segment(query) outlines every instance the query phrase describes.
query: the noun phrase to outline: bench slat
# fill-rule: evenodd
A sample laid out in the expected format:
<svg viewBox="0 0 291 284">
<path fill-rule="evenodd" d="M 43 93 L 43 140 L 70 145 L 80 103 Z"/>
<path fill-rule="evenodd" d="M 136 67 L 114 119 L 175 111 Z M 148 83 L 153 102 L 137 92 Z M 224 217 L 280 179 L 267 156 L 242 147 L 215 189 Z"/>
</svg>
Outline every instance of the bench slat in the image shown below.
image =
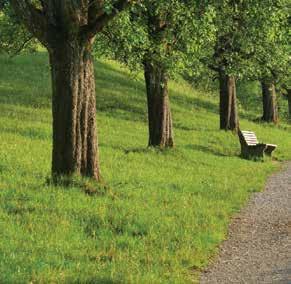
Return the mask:
<svg viewBox="0 0 291 284">
<path fill-rule="evenodd" d="M 241 131 L 242 134 L 244 139 L 247 144 L 247 145 L 252 146 L 254 146 L 258 144 L 259 143 L 257 138 L 254 132 L 248 131 Z"/>
<path fill-rule="evenodd" d="M 255 135 L 245 134 L 242 136 L 247 137 L 252 137 L 257 138 Z"/>
<path fill-rule="evenodd" d="M 252 136 L 256 137 L 256 135 L 255 134 L 247 133 L 242 134 L 245 136 Z"/>
<path fill-rule="evenodd" d="M 255 136 L 256 138 L 256 135 L 251 133 L 243 133 L 244 136 Z"/>
</svg>

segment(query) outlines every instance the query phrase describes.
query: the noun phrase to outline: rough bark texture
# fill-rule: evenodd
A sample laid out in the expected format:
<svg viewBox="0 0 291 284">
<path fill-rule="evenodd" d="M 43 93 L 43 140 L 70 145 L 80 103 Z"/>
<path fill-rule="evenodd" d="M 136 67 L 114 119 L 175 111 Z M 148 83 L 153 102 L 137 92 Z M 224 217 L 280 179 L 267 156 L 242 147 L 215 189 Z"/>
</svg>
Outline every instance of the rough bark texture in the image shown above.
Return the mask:
<svg viewBox="0 0 291 284">
<path fill-rule="evenodd" d="M 223 72 L 219 72 L 220 92 L 220 129 L 227 130 L 231 130 L 237 132 L 239 128 L 239 123 L 237 107 L 236 89 L 236 85 L 235 78 L 232 76 L 227 75 Z"/>
<path fill-rule="evenodd" d="M 167 75 L 164 70 L 152 62 L 144 62 L 144 71 L 146 86 L 147 95 L 148 111 L 149 135 L 149 146 L 170 147 L 174 147 L 173 133 L 172 118 L 169 101 L 168 88 L 168 80 Z"/>
<path fill-rule="evenodd" d="M 262 88 L 263 109 L 263 113 L 262 120 L 266 122 L 270 122 L 277 123 L 278 121 L 278 109 L 276 99 L 276 93 L 274 84 L 269 82 L 263 82 L 265 81 L 261 82 Z"/>
<path fill-rule="evenodd" d="M 77 42 L 64 42 L 57 47 L 50 51 L 50 60 L 52 76 L 53 96 L 53 142 L 52 165 L 52 174 L 58 176 L 62 175 L 79 174 L 92 177 L 99 181 L 100 177 L 98 159 L 98 148 L 96 128 L 95 80 L 94 77 L 94 69 L 90 49 L 90 44 L 81 44 Z"/>
</svg>

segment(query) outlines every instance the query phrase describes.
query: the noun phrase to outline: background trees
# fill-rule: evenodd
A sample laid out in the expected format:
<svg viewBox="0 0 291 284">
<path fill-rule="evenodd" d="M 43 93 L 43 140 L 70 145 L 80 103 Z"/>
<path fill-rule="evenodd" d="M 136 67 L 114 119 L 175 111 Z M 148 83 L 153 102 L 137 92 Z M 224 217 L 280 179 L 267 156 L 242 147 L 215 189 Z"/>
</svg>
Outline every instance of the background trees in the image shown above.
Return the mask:
<svg viewBox="0 0 291 284">
<path fill-rule="evenodd" d="M 290 54 L 290 37 L 288 37 L 288 33 L 290 33 L 290 8 L 288 2 L 284 0 L 282 1 L 266 1 L 255 14 L 257 21 L 264 23 L 260 27 L 260 28 L 256 33 L 253 25 L 248 28 L 254 31 L 256 43 L 254 55 L 251 59 L 250 64 L 252 67 L 252 77 L 260 81 L 262 86 L 263 110 L 262 121 L 269 122 L 278 123 L 278 110 L 276 90 L 280 88 L 281 80 L 286 80 L 290 75 Z"/>
<path fill-rule="evenodd" d="M 264 91 L 264 111 L 266 120 L 277 120 L 276 101 L 272 94 L 274 94 L 272 85 L 273 78 L 269 83 L 271 71 L 286 62 L 287 53 L 282 48 L 282 41 L 286 41 L 287 37 L 283 35 L 286 24 L 288 5 L 287 1 L 244 1 L 239 1 L 223 0 L 221 1 L 210 1 L 204 4 L 213 6 L 216 12 L 215 22 L 216 32 L 216 39 L 213 49 L 212 56 L 207 56 L 203 58 L 203 63 L 218 74 L 220 89 L 220 128 L 227 130 L 237 130 L 239 126 L 236 92 L 236 81 L 239 79 L 250 79 L 263 81 Z"/>
</svg>

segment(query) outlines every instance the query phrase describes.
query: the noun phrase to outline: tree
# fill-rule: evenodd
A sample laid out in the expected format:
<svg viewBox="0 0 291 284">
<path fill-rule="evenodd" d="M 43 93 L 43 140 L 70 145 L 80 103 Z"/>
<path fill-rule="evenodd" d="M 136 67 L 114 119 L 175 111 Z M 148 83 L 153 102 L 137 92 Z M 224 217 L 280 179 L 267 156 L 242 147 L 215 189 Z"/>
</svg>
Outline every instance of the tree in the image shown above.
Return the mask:
<svg viewBox="0 0 291 284">
<path fill-rule="evenodd" d="M 277 123 L 278 121 L 278 108 L 276 98 L 276 91 L 274 83 L 272 81 L 262 80 L 261 83 L 262 89 L 263 109 L 263 113 L 262 120 L 266 122 L 270 122 Z"/>
<path fill-rule="evenodd" d="M 288 115 L 290 120 L 291 116 L 291 88 L 286 88 L 286 93 L 288 94 L 286 94 L 288 102 Z"/>
<path fill-rule="evenodd" d="M 215 21 L 216 29 L 216 40 L 211 57 L 207 56 L 203 59 L 203 63 L 216 72 L 219 80 L 220 92 L 220 129 L 237 131 L 239 127 L 236 92 L 236 81 L 243 78 L 270 81 L 266 78 L 261 76 L 269 64 L 263 64 L 258 58 L 262 59 L 262 54 L 269 59 L 273 53 L 268 53 L 270 45 L 273 42 L 274 32 L 278 32 L 278 37 L 283 36 L 278 27 L 278 22 L 282 19 L 281 15 L 285 13 L 288 0 L 266 0 L 246 1 L 220 0 L 218 1 L 205 1 L 204 4 L 213 6 L 216 13 Z M 272 62 L 278 59 L 273 58 Z"/>
<path fill-rule="evenodd" d="M 130 0 L 106 1 L 69 1 L 61 0 L 57 1 L 51 0 L 44 1 L 16 0 L 10 0 L 11 5 L 19 18 L 31 34 L 41 42 L 48 50 L 51 69 L 53 100 L 52 98 L 53 130 L 52 173 L 53 181 L 57 183 L 59 176 L 70 176 L 74 174 L 90 177 L 100 182 L 100 174 L 96 122 L 95 83 L 93 62 L 91 52 L 96 33 L 100 32 L 115 16 L 130 4 Z"/>
<path fill-rule="evenodd" d="M 124 14 L 120 17 L 109 27 L 101 34 L 105 40 L 98 41 L 110 46 L 113 56 L 133 69 L 143 69 L 145 79 L 147 100 L 148 114 L 149 138 L 148 145 L 161 148 L 174 147 L 173 126 L 168 85 L 168 80 L 187 68 L 190 54 L 198 56 L 201 47 L 208 41 L 211 40 L 212 30 L 205 27 L 211 27 L 212 15 L 212 10 L 202 12 L 198 10 L 198 4 L 194 1 L 184 1 L 180 0 L 160 1 L 147 0 L 143 2 L 143 5 L 135 5 L 128 14 Z M 99 51 L 104 48 L 98 47 Z"/>
<path fill-rule="evenodd" d="M 260 80 L 262 86 L 263 108 L 263 112 L 262 121 L 276 123 L 278 122 L 278 110 L 276 89 L 280 89 L 280 85 L 290 77 L 290 13 L 288 1 L 283 0 L 279 1 L 270 1 L 269 6 L 262 7 L 261 11 L 255 16 L 263 22 L 270 23 L 262 26 L 256 37 L 257 50 L 255 55 L 252 59 L 252 64 L 258 67 L 253 69 L 258 73 L 253 75 L 254 78 Z"/>
<path fill-rule="evenodd" d="M 149 146 L 170 147 L 174 147 L 173 128 L 172 116 L 171 112 L 169 96 L 168 83 L 169 74 L 167 68 L 167 62 L 162 57 L 167 55 L 171 56 L 171 45 L 173 38 L 167 38 L 167 34 L 168 28 L 174 23 L 164 14 L 164 10 L 157 4 L 148 3 L 147 8 L 143 15 L 146 22 L 148 38 L 151 45 L 155 47 L 155 49 L 148 48 L 144 54 L 143 60 L 144 74 L 146 85 L 148 111 L 149 133 Z"/>
</svg>

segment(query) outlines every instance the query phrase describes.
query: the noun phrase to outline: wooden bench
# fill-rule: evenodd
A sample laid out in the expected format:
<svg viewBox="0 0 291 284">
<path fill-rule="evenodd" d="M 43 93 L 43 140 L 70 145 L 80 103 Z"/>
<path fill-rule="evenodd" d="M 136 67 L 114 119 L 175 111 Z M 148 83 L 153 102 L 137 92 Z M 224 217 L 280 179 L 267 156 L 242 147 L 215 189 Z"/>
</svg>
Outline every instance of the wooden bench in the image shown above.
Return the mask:
<svg viewBox="0 0 291 284">
<path fill-rule="evenodd" d="M 273 151 L 277 148 L 277 145 L 271 144 L 259 143 L 255 133 L 250 131 L 239 131 L 238 135 L 239 135 L 240 142 L 241 146 L 241 155 L 242 157 L 247 159 L 254 158 L 263 158 L 265 153 L 267 156 L 271 156 Z"/>
</svg>

